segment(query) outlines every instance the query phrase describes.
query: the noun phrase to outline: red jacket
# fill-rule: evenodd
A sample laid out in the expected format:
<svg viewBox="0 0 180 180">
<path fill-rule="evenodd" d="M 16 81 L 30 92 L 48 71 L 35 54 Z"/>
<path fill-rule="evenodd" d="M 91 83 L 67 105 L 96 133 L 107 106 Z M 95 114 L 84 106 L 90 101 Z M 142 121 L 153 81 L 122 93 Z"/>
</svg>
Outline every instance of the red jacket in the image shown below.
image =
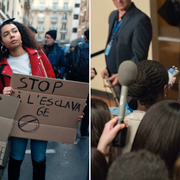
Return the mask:
<svg viewBox="0 0 180 180">
<path fill-rule="evenodd" d="M 32 75 L 38 76 L 45 77 L 45 75 L 44 71 L 37 54 L 37 50 L 26 47 L 25 48 L 29 55 L 31 67 L 32 73 Z M 10 82 L 12 73 L 12 70 L 7 62 L 7 58 L 5 57 L 0 61 L 0 65 L 3 65 L 3 69 L 1 73 L 2 75 L 3 73 L 4 77 L 5 84 L 7 87 L 10 86 Z M 53 78 L 55 78 L 55 75 L 52 67 L 51 64 L 46 56 L 43 51 L 38 51 L 39 53 L 39 55 L 42 61 L 48 77 Z M 4 90 L 3 84 L 0 77 L 0 93 L 3 93 L 3 88 Z"/>
</svg>

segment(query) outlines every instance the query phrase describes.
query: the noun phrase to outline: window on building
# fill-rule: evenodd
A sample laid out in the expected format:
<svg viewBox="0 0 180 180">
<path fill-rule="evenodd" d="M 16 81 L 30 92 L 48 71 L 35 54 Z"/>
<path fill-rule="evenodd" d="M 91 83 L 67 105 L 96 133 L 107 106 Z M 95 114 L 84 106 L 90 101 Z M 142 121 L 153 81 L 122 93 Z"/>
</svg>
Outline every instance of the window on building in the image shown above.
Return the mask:
<svg viewBox="0 0 180 180">
<path fill-rule="evenodd" d="M 58 2 L 53 2 L 53 10 L 57 10 L 58 8 Z"/>
<path fill-rule="evenodd" d="M 17 17 L 17 21 L 20 21 L 20 15 L 18 10 Z"/>
<path fill-rule="evenodd" d="M 75 7 L 80 7 L 80 4 L 75 4 Z"/>
<path fill-rule="evenodd" d="M 77 32 L 77 28 L 73 28 L 72 32 L 75 33 Z"/>
<path fill-rule="evenodd" d="M 67 20 L 67 13 L 63 13 L 63 20 Z"/>
<path fill-rule="evenodd" d="M 61 40 L 65 40 L 65 34 L 61 34 Z"/>
<path fill-rule="evenodd" d="M 63 8 L 64 9 L 68 9 L 68 4 L 69 3 L 65 2 Z"/>
<path fill-rule="evenodd" d="M 40 31 L 41 31 L 45 28 L 43 28 L 43 23 L 38 23 L 38 28 L 36 28 Z"/>
<path fill-rule="evenodd" d="M 39 10 L 45 10 L 45 2 L 40 2 L 39 5 Z"/>
<path fill-rule="evenodd" d="M 57 30 L 57 25 L 55 24 L 51 24 L 51 28 L 49 29 L 53 30 Z"/>
<path fill-rule="evenodd" d="M 58 17 L 58 14 L 56 13 L 52 13 L 51 18 L 51 20 L 57 21 Z"/>
<path fill-rule="evenodd" d="M 38 16 L 38 21 L 44 21 L 44 14 L 43 13 L 39 13 Z"/>
<path fill-rule="evenodd" d="M 7 11 L 9 11 L 9 0 L 7 2 Z"/>
<path fill-rule="evenodd" d="M 78 19 L 78 15 L 76 14 L 74 14 L 74 19 Z"/>
<path fill-rule="evenodd" d="M 42 38 L 41 34 L 38 33 L 37 35 L 37 39 L 40 40 L 42 40 Z"/>
<path fill-rule="evenodd" d="M 62 25 L 62 30 L 66 30 L 66 24 L 64 22 Z"/>
</svg>

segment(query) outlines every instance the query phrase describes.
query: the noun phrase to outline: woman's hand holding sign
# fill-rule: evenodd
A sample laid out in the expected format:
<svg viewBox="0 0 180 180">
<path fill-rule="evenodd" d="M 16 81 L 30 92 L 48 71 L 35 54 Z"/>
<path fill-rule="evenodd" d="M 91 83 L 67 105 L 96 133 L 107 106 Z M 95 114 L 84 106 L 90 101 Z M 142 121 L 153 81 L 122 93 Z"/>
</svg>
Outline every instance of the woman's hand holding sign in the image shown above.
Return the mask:
<svg viewBox="0 0 180 180">
<path fill-rule="evenodd" d="M 3 92 L 3 94 L 9 96 L 13 93 L 14 93 L 14 89 L 11 87 L 4 87 Z"/>
</svg>

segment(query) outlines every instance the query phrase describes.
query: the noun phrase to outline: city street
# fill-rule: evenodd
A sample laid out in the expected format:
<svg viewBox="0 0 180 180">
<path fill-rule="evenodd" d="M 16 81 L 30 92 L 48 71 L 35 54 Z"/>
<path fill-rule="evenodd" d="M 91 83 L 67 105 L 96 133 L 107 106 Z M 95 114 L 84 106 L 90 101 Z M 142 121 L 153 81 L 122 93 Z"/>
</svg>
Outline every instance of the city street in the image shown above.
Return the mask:
<svg viewBox="0 0 180 180">
<path fill-rule="evenodd" d="M 70 145 L 53 142 L 49 142 L 48 144 L 47 153 L 46 174 L 46 180 L 86 180 L 86 179 L 88 167 L 89 160 L 88 162 L 89 156 L 89 136 L 85 139 L 77 138 L 79 139 L 75 142 L 78 144 Z M 28 145 L 24 161 L 23 162 L 21 168 L 20 180 L 32 180 L 32 168 L 29 143 Z M 7 172 L 7 166 L 6 168 L 2 180 L 6 180 L 8 179 Z M 79 132 L 77 136 L 78 138 L 79 136 Z"/>
</svg>

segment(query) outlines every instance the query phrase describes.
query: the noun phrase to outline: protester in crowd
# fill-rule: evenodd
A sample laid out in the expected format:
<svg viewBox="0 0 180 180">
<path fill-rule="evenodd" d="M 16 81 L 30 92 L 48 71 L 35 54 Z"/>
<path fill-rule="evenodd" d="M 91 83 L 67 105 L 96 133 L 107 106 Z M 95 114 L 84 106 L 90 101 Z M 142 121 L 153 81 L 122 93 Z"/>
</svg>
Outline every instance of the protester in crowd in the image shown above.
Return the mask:
<svg viewBox="0 0 180 180">
<path fill-rule="evenodd" d="M 101 72 L 101 75 L 103 79 L 110 77 L 109 79 L 111 82 L 117 97 L 119 98 L 120 94 L 120 88 L 117 76 L 119 66 L 122 62 L 126 60 L 130 60 L 136 63 L 142 60 L 147 59 L 150 42 L 152 38 L 152 26 L 149 17 L 137 8 L 131 0 L 113 0 L 114 5 L 117 9 L 110 14 L 109 19 L 109 32 L 106 47 L 105 53 L 106 63 L 106 69 Z"/>
<path fill-rule="evenodd" d="M 107 180 L 170 180 L 168 176 L 168 171 L 166 166 L 164 162 L 160 157 L 153 154 L 145 150 L 141 150 L 141 151 L 127 153 L 123 155 L 118 157 L 113 163 L 109 169 Z"/>
<path fill-rule="evenodd" d="M 47 31 L 45 35 L 45 45 L 43 47 L 45 53 L 49 60 L 50 61 L 55 73 L 56 77 L 59 78 L 63 79 L 66 68 L 66 64 L 65 60 L 64 51 L 55 41 L 56 40 L 57 32 L 56 30 L 49 30 L 51 31 Z"/>
<path fill-rule="evenodd" d="M 48 76 L 46 77 L 55 78 L 54 72 L 50 62 L 44 53 L 40 48 L 40 46 L 31 32 L 29 28 L 22 24 L 14 21 L 13 22 L 14 18 L 3 22 L 0 27 L 0 44 L 1 48 L 0 55 L 0 67 L 2 67 L 0 82 L 0 93 L 10 96 L 14 91 L 10 85 L 11 77 L 12 73 L 15 73 L 27 75 L 32 75 L 44 77 Z M 20 168 L 24 157 L 28 139 L 15 137 L 10 137 L 11 141 L 11 149 L 8 167 L 8 180 L 18 180 L 20 173 Z M 31 154 L 33 169 L 33 180 L 45 180 L 46 159 L 46 155 L 47 141 L 35 140 L 31 139 Z M 77 120 L 83 119 L 81 115 Z"/>
<path fill-rule="evenodd" d="M 72 58 L 74 57 L 72 57 L 74 49 L 75 49 L 75 47 L 71 45 L 68 52 L 67 53 L 65 57 L 66 59 L 66 80 L 72 80 L 73 78 L 73 62 Z"/>
<path fill-rule="evenodd" d="M 108 165 L 103 154 L 95 148 L 91 148 L 91 180 L 106 180 L 107 173 L 108 171 Z"/>
<path fill-rule="evenodd" d="M 72 80 L 76 81 L 85 82 L 89 83 L 89 30 L 86 30 L 84 33 L 84 39 L 85 43 L 80 43 L 76 46 L 74 51 L 73 54 L 73 61 L 74 73 L 73 78 Z"/>
<path fill-rule="evenodd" d="M 164 66 L 159 62 L 158 61 L 150 60 L 143 60 L 137 64 L 137 74 L 136 79 L 133 84 L 129 86 L 128 91 L 130 96 L 138 102 L 138 106 L 137 110 L 135 110 L 130 114 L 123 119 L 128 122 L 128 128 L 126 140 L 126 145 L 122 150 L 123 153 L 128 152 L 130 151 L 137 129 L 140 123 L 148 108 L 154 104 L 155 103 L 159 101 L 165 100 L 167 98 L 169 89 L 168 86 L 168 73 Z"/>
<path fill-rule="evenodd" d="M 34 37 L 37 33 L 37 30 L 32 26 L 29 26 L 30 29 L 34 35 Z"/>
<path fill-rule="evenodd" d="M 179 119 L 180 115 L 180 103 L 170 100 L 165 100 L 167 101 L 162 101 L 155 104 L 148 109 L 145 115 L 140 124 L 135 137 L 132 147 L 132 151 L 136 151 L 138 150 L 145 149 L 155 154 L 158 154 L 164 160 L 169 171 L 170 178 L 172 179 L 173 177 L 173 172 L 176 160 L 178 159 L 180 151 L 180 146 L 179 142 L 180 134 L 180 123 Z"/>
<path fill-rule="evenodd" d="M 76 46 L 74 51 L 73 52 L 73 59 L 72 57 L 73 63 L 73 72 L 71 77 L 74 77 L 70 80 L 82 82 L 89 83 L 89 30 L 86 30 L 84 33 L 84 37 L 85 43 L 81 43 Z M 88 135 L 89 117 L 89 95 L 88 95 L 86 103 L 87 104 L 84 109 L 84 116 L 82 120 L 80 129 L 81 135 L 82 138 L 86 138 Z"/>
<path fill-rule="evenodd" d="M 11 95 L 14 91 L 10 85 L 11 76 L 12 72 L 22 74 L 29 75 L 33 75 L 45 77 L 45 71 L 46 71 L 48 77 L 55 78 L 54 72 L 51 65 L 49 61 L 45 55 L 40 49 L 39 45 L 35 39 L 29 28 L 20 23 L 14 21 L 13 22 L 14 18 L 4 22 L 0 27 L 0 38 L 1 44 L 0 42 L 1 47 L 0 58 L 1 65 L 3 65 L 3 69 L 2 73 L 6 88 L 3 84 L 1 78 L 0 92 L 6 95 Z M 28 139 L 13 137 L 11 137 L 11 150 L 9 163 L 8 170 L 8 180 L 18 180 L 19 178 L 20 169 L 22 161 L 23 161 Z M 36 180 L 45 179 L 45 171 L 46 153 L 47 141 L 31 140 L 31 145 L 33 169 L 33 179 Z M 37 57 L 40 56 L 40 59 Z M 40 61 L 41 58 L 42 64 Z M 43 68 L 44 65 L 45 70 Z"/>
</svg>

